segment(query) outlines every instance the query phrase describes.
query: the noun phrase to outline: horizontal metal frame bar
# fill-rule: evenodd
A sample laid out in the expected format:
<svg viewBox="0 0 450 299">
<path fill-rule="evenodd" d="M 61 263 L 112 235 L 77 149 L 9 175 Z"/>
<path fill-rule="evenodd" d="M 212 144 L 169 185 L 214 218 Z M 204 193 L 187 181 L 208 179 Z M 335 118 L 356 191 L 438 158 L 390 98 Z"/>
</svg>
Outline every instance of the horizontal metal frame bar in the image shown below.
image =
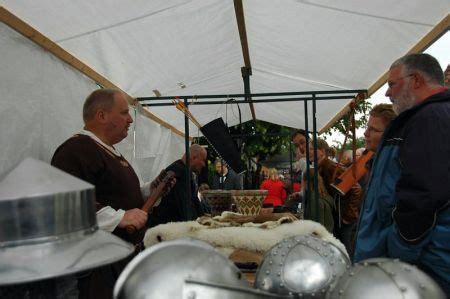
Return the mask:
<svg viewBox="0 0 450 299">
<path fill-rule="evenodd" d="M 259 133 L 253 134 L 249 133 L 239 134 L 230 134 L 233 139 L 245 137 L 276 137 L 287 136 L 291 136 L 293 133 L 295 129 L 292 129 L 292 132 L 286 133 L 267 133 L 263 134 Z"/>
<path fill-rule="evenodd" d="M 192 104 L 189 105 L 214 105 L 221 104 L 219 105 L 226 104 L 247 104 L 251 102 L 254 103 L 258 103 L 281 102 L 304 101 L 312 101 L 314 97 L 303 97 L 301 98 L 298 97 L 294 98 L 290 98 L 268 99 L 253 99 L 249 101 L 243 100 L 238 100 L 232 99 L 234 100 L 220 101 L 199 101 Z M 349 95 L 339 96 L 333 96 L 315 97 L 314 100 L 327 100 L 346 99 L 350 99 L 354 97 L 354 93 Z M 146 107 L 151 106 L 153 107 L 158 106 L 172 106 L 175 104 L 171 103 L 141 103 L 141 105 Z"/>
<path fill-rule="evenodd" d="M 135 99 L 139 101 L 168 100 L 171 100 L 175 98 L 185 99 L 183 98 L 192 99 L 202 99 L 225 98 L 234 98 L 257 97 L 284 96 L 307 95 L 333 94 L 351 93 L 355 94 L 360 93 L 367 93 L 367 90 L 363 89 L 358 89 L 354 90 L 337 90 L 329 91 L 331 90 L 323 91 L 318 91 L 296 92 L 290 92 L 268 93 L 261 93 L 239 94 L 226 94 L 204 95 L 192 95 L 174 96 L 152 97 L 139 97 Z"/>
</svg>

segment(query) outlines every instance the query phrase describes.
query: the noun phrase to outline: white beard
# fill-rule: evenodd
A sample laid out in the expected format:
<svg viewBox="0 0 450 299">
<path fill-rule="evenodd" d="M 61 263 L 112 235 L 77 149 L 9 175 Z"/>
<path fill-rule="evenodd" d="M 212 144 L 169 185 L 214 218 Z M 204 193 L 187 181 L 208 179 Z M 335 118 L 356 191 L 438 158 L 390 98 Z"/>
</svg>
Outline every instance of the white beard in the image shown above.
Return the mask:
<svg viewBox="0 0 450 299">
<path fill-rule="evenodd" d="M 403 112 L 415 106 L 416 101 L 416 97 L 415 96 L 408 88 L 409 87 L 405 85 L 398 99 L 390 99 L 393 104 L 393 108 L 394 112 L 398 115 Z"/>
</svg>

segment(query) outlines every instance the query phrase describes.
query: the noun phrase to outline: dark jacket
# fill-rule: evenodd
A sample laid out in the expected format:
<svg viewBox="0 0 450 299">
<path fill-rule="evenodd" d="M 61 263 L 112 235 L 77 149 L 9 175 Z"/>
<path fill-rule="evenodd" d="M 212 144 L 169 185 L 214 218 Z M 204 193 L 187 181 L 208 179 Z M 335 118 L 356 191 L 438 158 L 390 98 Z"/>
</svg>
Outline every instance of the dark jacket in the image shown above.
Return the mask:
<svg viewBox="0 0 450 299">
<path fill-rule="evenodd" d="M 242 189 L 242 183 L 241 176 L 235 173 L 233 170 L 229 169 L 226 175 L 222 178 L 217 172 L 214 174 L 213 181 L 211 188 L 212 189 L 234 190 L 238 190 Z"/>
<path fill-rule="evenodd" d="M 393 120 L 385 132 L 374 160 L 365 195 L 358 228 L 354 258 L 355 262 L 374 257 L 385 257 L 398 258 L 426 269 L 430 269 L 441 279 L 450 285 L 450 209 L 449 205 L 450 189 L 450 92 L 446 91 L 434 95 L 415 107 L 405 111 Z"/>
<path fill-rule="evenodd" d="M 190 193 L 187 192 L 186 171 L 186 167 L 182 160 L 177 160 L 167 167 L 166 170 L 172 170 L 175 174 L 176 180 L 176 184 L 167 195 L 163 197 L 160 204 L 154 208 L 152 214 L 149 215 L 148 226 L 152 227 L 161 224 L 172 222 L 187 221 L 194 220 L 198 217 L 204 215 L 204 210 L 197 195 L 197 186 L 195 179 L 191 178 Z"/>
</svg>

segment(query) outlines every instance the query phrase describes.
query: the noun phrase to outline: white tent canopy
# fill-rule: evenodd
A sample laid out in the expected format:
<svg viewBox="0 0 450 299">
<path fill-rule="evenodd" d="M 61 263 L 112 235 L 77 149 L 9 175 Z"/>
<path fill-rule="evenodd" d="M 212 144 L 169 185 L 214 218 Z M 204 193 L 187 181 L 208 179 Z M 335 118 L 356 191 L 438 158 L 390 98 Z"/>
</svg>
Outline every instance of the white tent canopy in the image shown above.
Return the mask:
<svg viewBox="0 0 450 299">
<path fill-rule="evenodd" d="M 81 107 L 83 100 L 100 82 L 89 73 L 81 74 L 87 68 L 74 65 L 74 69 L 54 56 L 60 57 L 54 46 L 46 46 L 48 53 L 20 34 L 20 24 L 5 21 L 5 10 L 30 25 L 37 33 L 27 33 L 32 41 L 40 33 L 133 97 L 155 96 L 154 90 L 163 95 L 244 94 L 241 66 L 251 67 L 250 87 L 252 93 L 365 89 L 371 92 L 380 85 L 389 66 L 395 59 L 411 51 L 421 51 L 449 28 L 450 0 L 349 1 L 265 0 L 168 0 L 136 1 L 104 0 L 89 1 L 49 0 L 32 1 L 18 0 L 1 0 L 3 8 L 0 16 L 6 24 L 0 24 L 0 48 L 2 69 L 0 83 L 2 93 L 1 120 L 3 129 L 0 138 L 3 149 L 0 158 L 0 175 L 26 154 L 48 161 L 57 145 L 81 128 Z M 145 169 L 162 167 L 183 152 L 183 141 L 173 128 L 184 132 L 183 114 L 171 106 L 150 108 L 151 113 L 166 123 L 161 126 L 136 112 L 136 126 L 125 147 L 129 157 L 147 160 Z M 256 118 L 277 124 L 300 128 L 304 126 L 303 103 L 298 102 L 254 104 Z M 236 105 L 192 105 L 191 111 L 202 125 L 221 115 L 232 126 L 239 122 Z M 350 99 L 319 101 L 317 105 L 317 124 L 319 129 L 325 127 L 349 103 Z M 252 115 L 248 104 L 240 104 L 243 121 L 250 120 Z M 191 125 L 192 136 L 197 129 Z M 146 176 L 155 174 L 149 170 Z"/>
</svg>

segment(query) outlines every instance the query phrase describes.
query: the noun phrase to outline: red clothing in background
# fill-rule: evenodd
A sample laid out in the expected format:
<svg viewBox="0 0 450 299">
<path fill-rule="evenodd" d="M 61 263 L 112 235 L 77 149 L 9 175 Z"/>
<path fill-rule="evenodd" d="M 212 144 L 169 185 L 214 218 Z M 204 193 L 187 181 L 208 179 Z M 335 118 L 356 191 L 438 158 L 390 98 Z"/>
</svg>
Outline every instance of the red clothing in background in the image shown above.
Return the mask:
<svg viewBox="0 0 450 299">
<path fill-rule="evenodd" d="M 283 182 L 279 180 L 275 180 L 267 179 L 262 182 L 260 189 L 267 190 L 268 190 L 268 194 L 263 202 L 263 204 L 271 204 L 274 206 L 279 206 L 283 205 L 286 197 L 286 192 L 284 191 Z"/>
</svg>

